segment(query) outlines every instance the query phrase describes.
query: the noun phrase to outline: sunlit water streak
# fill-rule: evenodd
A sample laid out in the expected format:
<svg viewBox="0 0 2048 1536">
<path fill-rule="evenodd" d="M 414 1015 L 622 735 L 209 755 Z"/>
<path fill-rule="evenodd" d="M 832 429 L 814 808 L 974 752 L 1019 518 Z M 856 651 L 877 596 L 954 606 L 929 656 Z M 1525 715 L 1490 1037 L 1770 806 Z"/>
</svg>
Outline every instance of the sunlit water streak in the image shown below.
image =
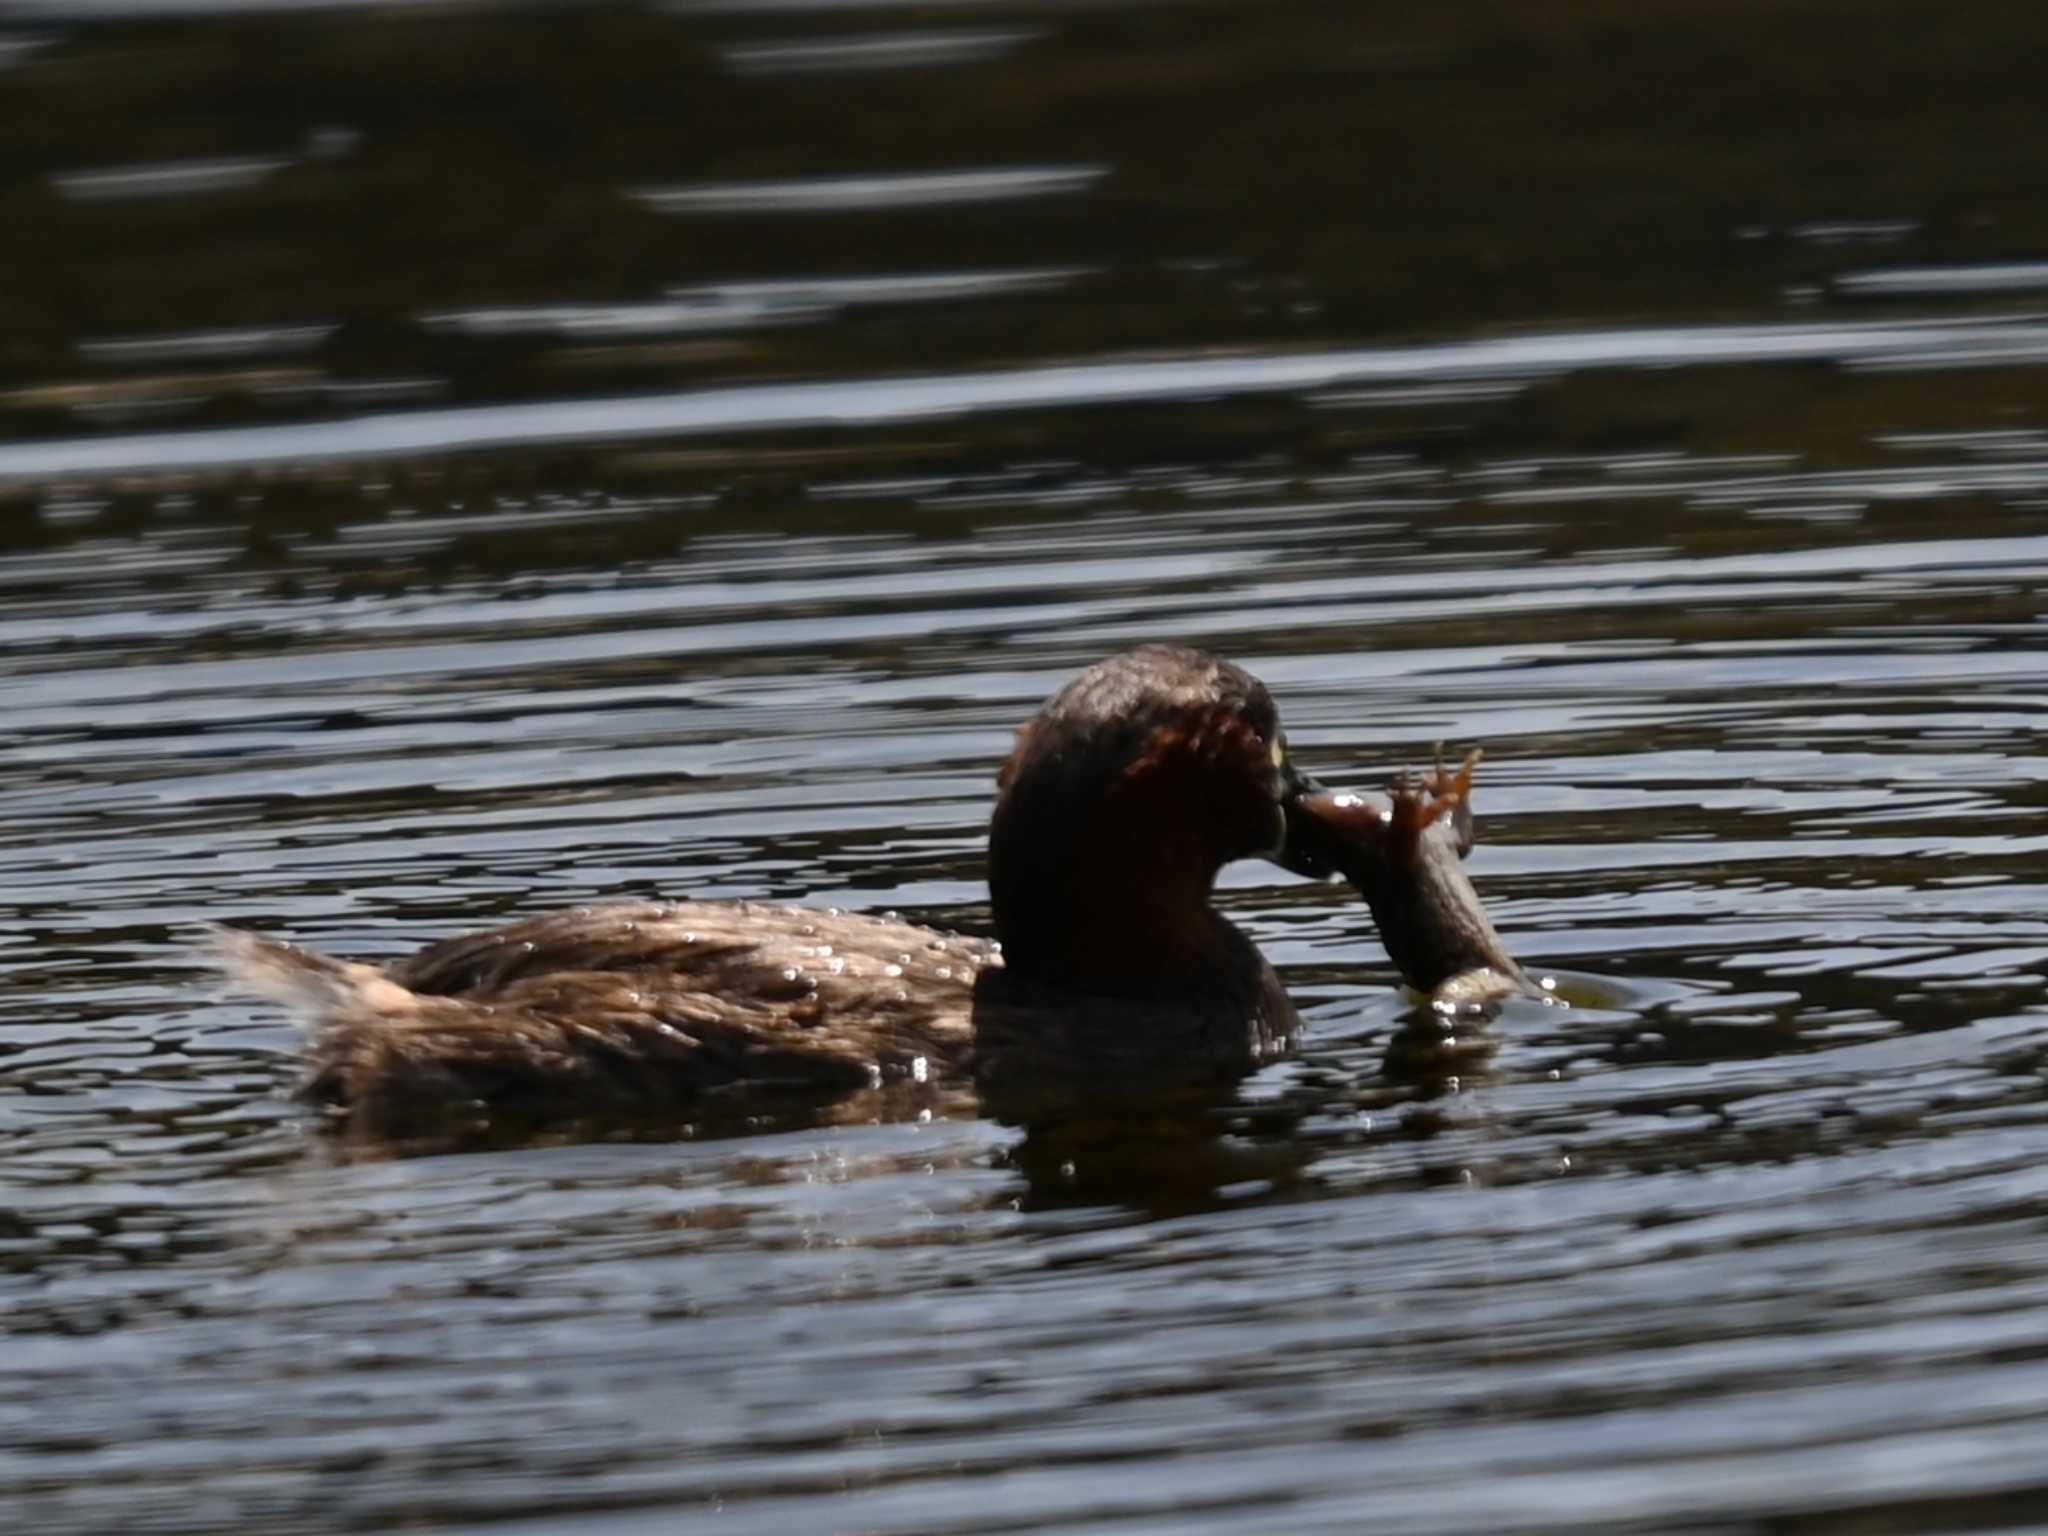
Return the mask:
<svg viewBox="0 0 2048 1536">
<path fill-rule="evenodd" d="M 827 319 L 849 307 L 985 300 L 999 295 L 1052 291 L 1088 273 L 1085 268 L 1052 268 L 734 283 L 675 288 L 665 300 L 611 305 L 557 305 L 453 311 L 422 316 L 420 322 L 428 330 L 473 337 L 536 335 L 586 339 L 742 329 L 763 325 L 806 323 Z"/>
<path fill-rule="evenodd" d="M 631 188 L 627 195 L 656 213 L 692 215 L 806 215 L 965 206 L 1081 194 L 1110 173 L 1107 166 L 1006 166 L 966 170 L 894 172 L 756 182 L 706 183 Z"/>
<path fill-rule="evenodd" d="M 82 202 L 111 202 L 129 200 L 164 199 L 243 190 L 261 184 L 292 163 L 287 159 L 269 157 L 235 157 L 228 158 L 114 166 L 71 171 L 54 175 L 50 182 L 61 197 Z"/>
<path fill-rule="evenodd" d="M 917 69 L 978 63 L 1000 58 L 1044 33 L 1030 29 L 957 28 L 883 33 L 865 33 L 734 43 L 719 50 L 724 63 L 736 74 L 759 77 Z"/>
<path fill-rule="evenodd" d="M 0 481 L 156 470 L 190 470 L 409 456 L 515 445 L 534 446 L 830 426 L 882 426 L 970 414 L 1323 389 L 1356 381 L 1552 377 L 1581 370 L 1808 362 L 1854 363 L 1870 367 L 1933 369 L 2048 355 L 2048 328 L 2030 316 L 1967 323 L 1775 325 L 1605 331 L 1298 355 L 1075 364 L 971 374 L 794 384 L 769 384 L 672 394 L 427 411 L 297 425 L 0 444 Z"/>
</svg>

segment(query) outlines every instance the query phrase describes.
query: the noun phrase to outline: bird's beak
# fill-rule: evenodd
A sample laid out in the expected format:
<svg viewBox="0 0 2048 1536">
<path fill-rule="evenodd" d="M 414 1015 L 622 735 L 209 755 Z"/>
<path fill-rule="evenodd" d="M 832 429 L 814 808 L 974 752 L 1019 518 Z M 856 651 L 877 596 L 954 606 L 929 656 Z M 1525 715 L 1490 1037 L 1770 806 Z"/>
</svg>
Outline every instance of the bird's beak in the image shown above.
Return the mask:
<svg viewBox="0 0 2048 1536">
<path fill-rule="evenodd" d="M 1311 878 L 1326 878 L 1341 872 L 1348 861 L 1340 858 L 1340 850 L 1357 843 L 1360 808 L 1355 798 L 1331 792 L 1310 776 L 1296 769 L 1291 761 L 1283 766 L 1282 806 L 1285 828 L 1281 848 L 1272 861 L 1293 873 Z"/>
</svg>

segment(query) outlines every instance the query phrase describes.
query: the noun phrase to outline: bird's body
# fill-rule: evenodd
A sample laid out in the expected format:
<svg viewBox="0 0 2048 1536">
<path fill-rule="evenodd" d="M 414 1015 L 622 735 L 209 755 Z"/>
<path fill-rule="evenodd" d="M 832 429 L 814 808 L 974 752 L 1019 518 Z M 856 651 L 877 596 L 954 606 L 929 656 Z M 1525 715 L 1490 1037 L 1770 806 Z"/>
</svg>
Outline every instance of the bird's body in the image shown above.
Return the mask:
<svg viewBox="0 0 2048 1536">
<path fill-rule="evenodd" d="M 385 970 L 344 962 L 244 934 L 223 934 L 233 971 L 310 1012 L 316 1025 L 306 1096 L 373 1134 L 403 1135 L 474 1106 L 532 1121 L 679 1112 L 737 1086 L 809 1094 L 847 1093 L 905 1078 L 958 1073 L 968 1054 L 973 985 L 993 947 L 892 920 L 754 903 L 617 904 L 575 909 L 445 941 Z"/>
</svg>

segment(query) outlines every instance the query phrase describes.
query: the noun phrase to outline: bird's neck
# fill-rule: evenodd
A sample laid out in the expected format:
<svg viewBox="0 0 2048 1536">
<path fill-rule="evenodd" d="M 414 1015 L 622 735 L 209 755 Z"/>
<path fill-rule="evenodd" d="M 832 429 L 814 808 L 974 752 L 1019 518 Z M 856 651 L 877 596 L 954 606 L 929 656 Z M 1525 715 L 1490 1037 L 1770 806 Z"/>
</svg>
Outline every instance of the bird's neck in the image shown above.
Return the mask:
<svg viewBox="0 0 2048 1536">
<path fill-rule="evenodd" d="M 990 881 L 996 931 L 1012 974 L 1049 986 L 1097 995 L 1157 998 L 1200 996 L 1219 985 L 1219 976 L 1242 968 L 1251 945 L 1210 905 L 1215 865 L 1196 847 L 1130 835 L 1145 830 L 1098 824 L 1067 834 L 998 818 L 990 837 Z"/>
</svg>

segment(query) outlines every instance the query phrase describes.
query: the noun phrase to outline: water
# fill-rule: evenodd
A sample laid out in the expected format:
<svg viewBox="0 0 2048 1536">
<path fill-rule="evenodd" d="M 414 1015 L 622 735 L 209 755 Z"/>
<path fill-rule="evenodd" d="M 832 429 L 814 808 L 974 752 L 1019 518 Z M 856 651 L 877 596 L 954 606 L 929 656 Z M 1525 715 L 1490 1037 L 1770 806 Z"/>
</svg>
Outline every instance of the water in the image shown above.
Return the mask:
<svg viewBox="0 0 2048 1536">
<path fill-rule="evenodd" d="M 2048 484 L 2036 10 L 1987 7 L 1964 29 L 1901 7 L 1374 13 L 1351 6 L 872 6 L 788 3 L 544 11 L 10 6 L 1 21 L 0 299 L 0 1524 L 34 1531 L 1427 1532 L 1950 1533 L 2040 1530 L 2048 1504 L 2048 769 Z M 289 1102 L 298 1042 L 273 1013 L 216 992 L 188 951 L 198 921 L 231 921 L 369 958 L 545 907 L 651 895 L 776 898 L 985 926 L 980 846 L 995 765 L 1040 699 L 1105 651 L 1155 637 L 1217 647 L 1271 684 L 1300 761 L 1330 783 L 1375 786 L 1443 741 L 1484 746 L 1474 875 L 1511 948 L 1573 1001 L 1447 1030 L 1403 995 L 1356 899 L 1252 865 L 1228 873 L 1223 900 L 1287 977 L 1309 1031 L 1218 1119 L 1033 1144 L 953 1103 L 923 1122 L 811 1123 L 380 1162 L 341 1159 Z"/>
</svg>

